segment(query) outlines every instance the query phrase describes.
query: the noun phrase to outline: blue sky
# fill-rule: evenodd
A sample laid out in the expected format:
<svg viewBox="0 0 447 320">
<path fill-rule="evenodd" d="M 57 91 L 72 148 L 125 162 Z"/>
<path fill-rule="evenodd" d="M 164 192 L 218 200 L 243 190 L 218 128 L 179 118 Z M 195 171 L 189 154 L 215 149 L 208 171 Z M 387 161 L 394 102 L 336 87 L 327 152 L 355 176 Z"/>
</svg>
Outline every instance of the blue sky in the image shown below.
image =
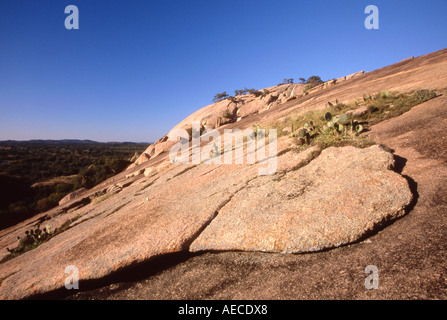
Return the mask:
<svg viewBox="0 0 447 320">
<path fill-rule="evenodd" d="M 216 93 L 224 91 L 231 92 L 245 87 L 259 89 L 278 84 L 284 78 L 306 78 L 317 74 L 324 80 L 342 76 L 361 70 L 371 71 L 411 56 L 419 56 L 447 47 L 447 0 L 415 1 L 346 0 L 342 1 L 230 0 L 160 0 L 156 1 L 130 0 L 1 0 L 0 5 L 0 140 L 15 139 L 90 139 L 100 141 L 155 141 L 191 113 L 209 104 Z M 364 8 L 371 3 L 379 8 L 380 30 L 366 30 Z M 64 8 L 75 4 L 79 10 L 79 30 L 66 30 L 64 24 L 66 16 Z"/>
</svg>

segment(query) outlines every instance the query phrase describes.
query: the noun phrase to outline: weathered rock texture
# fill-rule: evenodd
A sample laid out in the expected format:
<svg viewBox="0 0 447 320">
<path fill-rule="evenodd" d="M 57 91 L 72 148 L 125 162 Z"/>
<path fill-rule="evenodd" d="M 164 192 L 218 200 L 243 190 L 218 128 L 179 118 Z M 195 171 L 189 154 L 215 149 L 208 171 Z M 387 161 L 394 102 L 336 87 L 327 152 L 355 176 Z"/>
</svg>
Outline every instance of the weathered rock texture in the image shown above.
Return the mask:
<svg viewBox="0 0 447 320">
<path fill-rule="evenodd" d="M 148 148 L 146 154 L 133 167 L 93 188 L 82 195 L 82 201 L 74 199 L 60 206 L 0 232 L 0 259 L 8 254 L 6 248 L 17 246 L 17 238 L 33 227 L 50 225 L 52 230 L 68 224 L 69 228 L 33 250 L 0 264 L 0 299 L 23 298 L 64 287 L 66 265 L 78 266 L 81 286 L 84 280 L 102 278 L 126 267 L 171 253 L 190 250 L 200 250 L 208 246 L 246 249 L 283 252 L 297 252 L 317 250 L 355 241 L 376 224 L 399 216 L 411 197 L 405 179 L 386 168 L 392 163 L 391 156 L 377 147 L 359 151 L 346 149 L 351 156 L 329 150 L 305 166 L 318 150 L 309 149 L 305 152 L 297 152 L 288 136 L 278 139 L 278 167 L 276 177 L 258 177 L 259 165 L 173 165 L 167 156 L 171 141 L 165 136 Z M 264 125 L 298 113 L 325 108 L 325 103 L 337 99 L 342 102 L 360 98 L 366 93 L 374 94 L 385 90 L 407 92 L 418 89 L 438 89 L 447 87 L 447 50 L 405 61 L 343 81 L 303 96 L 301 86 L 289 84 L 271 88 L 270 96 L 256 98 L 271 101 L 269 105 L 253 103 L 255 97 L 247 94 L 236 107 L 242 113 L 244 106 L 250 106 L 246 117 L 240 117 L 238 122 L 225 124 L 217 130 L 251 128 L 256 124 Z M 176 127 L 187 128 L 193 120 L 204 121 L 221 116 L 224 111 L 233 108 L 227 100 L 203 108 L 185 120 Z M 226 216 L 234 215 L 238 207 L 241 215 L 232 222 L 232 232 L 223 223 L 230 224 Z M 422 139 L 413 137 L 409 143 L 428 145 L 429 137 Z M 324 158 L 329 162 L 340 161 L 340 166 L 322 166 Z M 402 122 L 406 128 L 428 127 L 425 123 L 409 126 Z M 262 215 L 256 215 L 255 204 L 261 208 Z M 224 233 L 210 235 L 214 228 Z M 360 283 L 364 280 L 364 265 L 360 272 L 362 276 Z M 289 283 L 289 277 L 285 273 L 284 283 Z M 444 119 L 436 128 L 443 128 Z M 253 218 L 257 224 L 245 221 Z M 282 290 L 283 286 L 276 281 L 277 287 Z M 371 261 L 368 255 L 367 263 L 381 263 Z M 256 227 L 255 231 L 249 229 L 250 225 Z M 260 282 L 257 277 L 252 283 Z"/>
<path fill-rule="evenodd" d="M 240 191 L 220 211 L 218 215 L 191 246 L 191 251 L 208 250 L 236 250 L 290 253 L 317 251 L 354 242 L 386 221 L 394 220 L 404 213 L 404 209 L 411 201 L 412 195 L 407 182 L 401 175 L 389 170 L 393 164 L 393 156 L 378 146 L 374 146 L 367 149 L 359 149 L 351 147 L 325 149 L 321 155 L 307 166 L 279 177 L 273 176 L 259 178 L 249 183 L 247 187 Z"/>
<path fill-rule="evenodd" d="M 415 196 L 409 214 L 388 226 L 381 232 L 372 234 L 366 239 L 353 244 L 310 254 L 284 254 L 230 251 L 203 253 L 178 260 L 174 265 L 159 272 L 156 268 L 160 263 L 141 265 L 138 278 L 131 281 L 102 284 L 98 289 L 80 293 L 70 297 L 77 299 L 185 299 L 190 300 L 207 299 L 247 299 L 251 300 L 296 299 L 372 300 L 379 299 L 394 300 L 447 299 L 447 214 L 447 139 L 443 131 L 447 122 L 447 98 L 445 89 L 443 95 L 418 106 L 403 115 L 373 126 L 369 133 L 378 142 L 395 149 L 396 170 L 406 176 Z M 379 267 L 379 290 L 369 290 L 365 288 L 365 268 L 368 264 Z M 136 274 L 134 269 L 127 274 Z"/>
</svg>

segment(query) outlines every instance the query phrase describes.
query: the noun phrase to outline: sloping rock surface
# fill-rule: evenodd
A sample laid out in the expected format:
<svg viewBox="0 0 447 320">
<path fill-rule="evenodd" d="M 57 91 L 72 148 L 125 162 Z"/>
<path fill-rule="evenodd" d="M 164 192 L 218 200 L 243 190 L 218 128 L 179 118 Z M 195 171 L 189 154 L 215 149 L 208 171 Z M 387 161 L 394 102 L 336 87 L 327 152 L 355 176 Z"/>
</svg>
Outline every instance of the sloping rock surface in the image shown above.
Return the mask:
<svg viewBox="0 0 447 320">
<path fill-rule="evenodd" d="M 245 188 L 234 196 L 230 202 L 220 210 L 219 214 L 191 246 L 191 251 L 208 250 L 236 250 L 292 253 L 316 251 L 354 242 L 383 222 L 395 219 L 404 213 L 404 208 L 412 201 L 412 195 L 407 182 L 403 177 L 389 169 L 393 166 L 393 156 L 378 146 L 373 146 L 367 149 L 359 149 L 351 147 L 325 149 L 319 157 L 308 165 L 296 171 L 289 172 L 282 177 L 270 176 L 254 180 Z"/>
<path fill-rule="evenodd" d="M 72 213 L 73 221 L 71 228 L 48 241 L 37 248 L 0 265 L 0 279 L 3 279 L 0 288 L 0 298 L 17 299 L 54 290 L 63 287 L 65 279 L 68 275 L 63 272 L 68 265 L 75 265 L 79 271 L 80 280 L 97 279 L 135 263 L 144 261 L 165 254 L 186 250 L 201 231 L 215 216 L 222 206 L 228 202 L 234 194 L 245 187 L 249 181 L 258 177 L 258 165 L 174 165 L 165 169 L 148 178 L 142 178 L 122 191 L 102 201 L 97 200 Z M 279 169 L 298 164 L 307 158 L 307 152 L 299 154 L 287 153 L 279 157 Z"/>
<path fill-rule="evenodd" d="M 85 188 L 81 188 L 67 195 L 59 201 L 59 205 L 65 204 L 66 203 L 78 197 L 87 191 L 87 189 Z"/>
<path fill-rule="evenodd" d="M 77 265 L 81 281 L 101 278 L 128 267 L 173 252 L 205 249 L 202 241 L 205 236 L 212 240 L 208 230 L 217 227 L 232 210 L 249 200 L 241 197 L 251 189 L 250 201 L 256 201 L 260 208 L 277 216 L 279 222 L 287 231 L 291 230 L 290 236 L 276 233 L 279 240 L 275 243 L 269 238 L 259 244 L 251 244 L 251 250 L 286 252 L 323 248 L 351 241 L 381 221 L 398 217 L 408 200 L 406 181 L 386 168 L 392 163 L 390 156 L 381 150 L 375 150 L 372 163 L 378 164 L 378 176 L 372 168 L 362 166 L 363 156 L 353 167 L 350 157 L 339 164 L 345 171 L 333 165 L 325 175 L 315 169 L 320 158 L 313 161 L 304 169 L 300 169 L 312 156 L 312 151 L 299 153 L 291 151 L 290 140 L 278 140 L 278 169 L 275 177 L 259 177 L 257 165 L 171 165 L 165 147 L 161 148 L 167 137 L 159 139 L 160 154 L 155 157 L 155 143 L 151 148 L 145 161 L 89 190 L 82 196 L 90 201 L 78 204 L 76 199 L 0 232 L 0 259 L 9 253 L 5 250 L 17 244 L 17 236 L 43 223 L 51 225 L 52 229 L 69 223 L 69 228 L 35 249 L 6 262 L 0 264 L 0 298 L 23 298 L 64 287 L 65 266 Z M 225 128 L 249 128 L 256 124 L 262 125 L 288 116 L 293 113 L 322 109 L 327 101 L 349 101 L 360 97 L 364 94 L 390 90 L 406 92 L 418 89 L 439 89 L 447 86 L 447 49 L 373 71 L 290 101 L 293 86 L 284 85 L 275 87 L 270 93 L 279 96 L 268 110 L 262 109 L 234 123 L 225 124 Z M 281 209 L 291 213 L 291 225 L 300 223 L 303 228 L 311 225 L 311 218 L 302 221 L 294 216 L 305 215 L 298 202 L 321 209 L 330 204 L 306 198 L 304 194 L 313 192 L 316 200 L 319 195 L 312 188 L 331 195 L 332 210 L 325 216 L 319 214 L 317 223 L 341 228 L 332 232 L 310 229 L 307 234 L 290 227 L 285 216 L 278 215 Z M 215 115 L 221 116 L 228 106 L 228 101 L 201 109 L 176 127 L 189 126 L 192 120 L 199 121 Z M 337 213 L 348 212 L 344 205 L 352 208 L 345 221 L 356 228 L 354 237 L 348 237 Z M 259 217 L 265 225 L 257 225 L 258 230 L 266 230 L 265 236 L 275 235 L 275 220 Z M 220 242 L 228 237 L 227 247 L 235 248 L 234 243 L 241 242 L 234 231 L 216 236 Z M 344 181 L 345 187 L 353 190 L 349 199 L 340 193 L 340 204 L 336 200 L 339 181 Z M 368 192 L 365 205 L 378 210 L 354 212 L 362 206 L 352 201 Z M 237 107 L 242 111 L 254 98 L 247 94 Z M 241 285 L 237 291 L 240 298 L 255 287 Z M 426 181 L 439 180 L 439 169 L 435 167 Z M 413 232 L 420 223 L 416 223 L 404 233 L 399 230 L 393 233 L 405 236 Z M 115 194 L 107 193 L 108 187 L 120 184 L 122 190 Z M 276 278 L 273 282 L 278 288 L 278 297 L 283 297 L 284 288 Z M 303 235 L 325 235 L 324 240 L 312 241 Z M 420 142 L 424 147 L 431 138 L 419 139 L 416 134 L 411 143 Z M 316 177 L 329 184 L 318 183 L 305 185 Z M 255 209 L 249 208 L 241 213 L 252 217 Z M 356 184 L 349 184 L 343 175 L 352 176 Z M 259 237 L 260 231 L 255 234 L 246 233 L 246 239 Z M 268 194 L 272 187 L 281 190 L 281 194 Z M 284 283 L 290 283 L 290 273 L 284 272 Z M 126 176 L 142 170 L 147 173 L 127 178 Z M 403 121 L 401 125 L 415 131 L 416 126 L 409 126 Z M 355 175 L 362 172 L 369 172 L 369 177 Z M 262 280 L 272 271 L 267 268 Z M 346 247 L 335 249 L 350 253 Z M 294 238 L 302 232 L 304 239 Z M 444 243 L 435 237 L 436 245 Z M 319 157 L 328 157 L 328 150 Z M 278 204 L 279 200 L 293 205 Z M 313 168 L 315 173 L 303 173 Z M 424 209 L 419 218 L 424 221 Z M 411 219 L 412 214 L 399 221 Z M 371 196 L 377 203 L 368 202 Z M 337 263 L 347 258 L 344 254 Z M 342 175 L 337 179 L 328 176 Z M 410 176 L 419 172 L 409 171 Z M 436 127 L 443 128 L 442 121 Z M 419 241 L 427 235 L 422 233 Z M 381 189 L 390 191 L 386 195 Z M 252 283 L 259 283 L 258 277 Z M 302 89 L 297 87 L 294 94 Z M 387 238 L 386 244 L 393 242 Z M 395 244 L 400 247 L 406 243 Z"/>
</svg>

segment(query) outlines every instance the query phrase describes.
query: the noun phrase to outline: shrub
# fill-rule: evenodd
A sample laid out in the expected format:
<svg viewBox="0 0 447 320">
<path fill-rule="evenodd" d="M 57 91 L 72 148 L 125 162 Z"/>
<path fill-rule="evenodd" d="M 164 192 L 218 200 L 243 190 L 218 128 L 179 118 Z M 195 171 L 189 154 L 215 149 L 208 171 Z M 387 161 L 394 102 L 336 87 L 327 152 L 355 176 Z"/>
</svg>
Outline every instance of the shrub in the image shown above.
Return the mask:
<svg viewBox="0 0 447 320">
<path fill-rule="evenodd" d="M 216 94 L 213 99 L 214 102 L 217 102 L 225 99 L 229 97 L 229 96 L 225 90 L 224 92 Z"/>
<path fill-rule="evenodd" d="M 186 129 L 187 132 L 189 137 L 189 141 L 192 141 L 193 135 L 193 131 L 192 128 L 190 128 Z M 201 125 L 199 132 L 200 130 L 199 135 L 203 135 L 202 134 L 205 130 L 206 129 L 202 126 Z M 195 134 L 195 138 L 197 134 L 197 132 L 194 132 Z"/>
<path fill-rule="evenodd" d="M 436 97 L 437 97 L 436 91 L 424 90 L 419 90 L 412 93 L 399 93 L 399 94 L 388 91 L 381 92 L 374 95 L 366 94 L 363 97 L 364 102 L 370 106 L 370 109 L 375 111 L 364 114 L 361 118 L 367 121 L 372 125 L 387 119 L 399 116 L 412 109 L 413 107 Z"/>
<path fill-rule="evenodd" d="M 257 91 L 254 89 L 250 89 L 244 88 L 246 89 L 236 90 L 234 91 L 236 96 L 240 95 L 244 95 L 250 93 L 252 94 Z"/>
<path fill-rule="evenodd" d="M 255 90 L 257 91 L 252 92 L 252 94 L 256 97 L 263 96 L 263 92 L 259 91 Z"/>
<path fill-rule="evenodd" d="M 233 119 L 233 114 L 231 114 L 228 108 L 223 112 L 223 115 L 222 113 L 223 118 L 231 120 Z"/>
<path fill-rule="evenodd" d="M 312 76 L 308 78 L 306 82 L 307 85 L 310 85 L 311 89 L 312 88 L 319 85 L 323 83 L 323 82 L 319 76 Z"/>
<path fill-rule="evenodd" d="M 437 95 L 435 91 L 425 90 L 417 90 L 413 95 L 410 102 L 418 104 L 429 100 L 433 98 L 437 97 Z"/>
<path fill-rule="evenodd" d="M 318 76 L 312 76 L 308 78 L 306 82 L 306 83 L 310 84 L 308 83 L 322 83 L 322 81 L 320 77 Z"/>
<path fill-rule="evenodd" d="M 48 197 L 48 198 L 41 199 L 37 201 L 36 209 L 40 212 L 44 212 L 58 205 L 58 203 Z"/>
<path fill-rule="evenodd" d="M 290 84 L 294 82 L 294 79 L 292 78 L 284 78 L 282 83 L 280 84 Z"/>
</svg>

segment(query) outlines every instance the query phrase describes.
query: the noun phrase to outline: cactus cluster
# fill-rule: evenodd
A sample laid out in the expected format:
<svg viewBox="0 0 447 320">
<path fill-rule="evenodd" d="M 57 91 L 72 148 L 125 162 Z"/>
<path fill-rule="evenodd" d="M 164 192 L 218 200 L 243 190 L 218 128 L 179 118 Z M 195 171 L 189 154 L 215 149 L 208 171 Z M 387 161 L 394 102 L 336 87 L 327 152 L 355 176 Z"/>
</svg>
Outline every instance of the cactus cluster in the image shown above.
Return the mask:
<svg viewBox="0 0 447 320">
<path fill-rule="evenodd" d="M 297 139 L 299 145 L 308 143 L 315 137 L 316 139 L 311 143 L 326 147 L 330 145 L 345 145 L 350 143 L 362 145 L 364 141 L 369 140 L 364 137 L 354 138 L 367 129 L 364 125 L 370 126 L 390 118 L 398 116 L 408 111 L 414 106 L 438 96 L 437 91 L 423 90 L 414 91 L 405 94 L 387 90 L 371 94 L 367 93 L 363 95 L 363 102 L 361 98 L 356 100 L 348 104 L 345 104 L 337 99 L 326 102 L 326 108 L 321 114 L 321 110 L 316 110 L 300 115 L 294 122 L 290 136 Z M 311 118 L 315 123 L 310 122 Z M 285 120 L 289 123 L 290 120 Z"/>
<path fill-rule="evenodd" d="M 382 98 L 389 98 L 391 94 L 389 90 L 385 91 L 380 93 L 380 94 Z"/>
<path fill-rule="evenodd" d="M 48 225 L 41 230 L 40 228 L 27 230 L 26 229 L 24 237 L 17 236 L 18 246 L 14 249 L 5 248 L 11 254 L 20 253 L 26 251 L 31 247 L 36 247 L 40 244 L 47 240 L 54 234 L 51 230 L 51 226 Z"/>
<path fill-rule="evenodd" d="M 329 102 L 325 103 L 326 108 L 331 108 L 335 107 L 340 103 L 338 99 L 336 99 L 335 102 L 327 101 Z"/>
<path fill-rule="evenodd" d="M 347 114 L 332 115 L 329 111 L 324 115 L 323 124 L 326 120 L 325 124 L 316 125 L 312 120 L 302 126 L 302 127 L 295 130 L 292 123 L 292 130 L 291 137 L 297 138 L 298 145 L 308 144 L 319 135 L 338 136 L 342 138 L 349 136 L 356 136 L 361 133 L 364 129 L 363 125 L 356 120 L 351 119 Z"/>
<path fill-rule="evenodd" d="M 251 137 L 253 139 L 263 139 L 265 136 L 265 130 L 263 131 L 261 131 L 262 129 L 260 125 L 258 124 L 252 126 L 255 128 L 252 130 L 254 131 Z M 292 131 L 293 133 L 293 130 Z"/>
<path fill-rule="evenodd" d="M 325 118 L 328 122 L 323 128 L 323 132 L 328 133 L 326 132 L 334 131 L 338 133 L 351 134 L 355 135 L 361 133 L 364 129 L 362 125 L 358 121 L 354 120 L 349 120 L 348 115 L 344 114 L 337 115 L 332 117 L 332 114 L 328 112 L 325 116 Z"/>
<path fill-rule="evenodd" d="M 345 108 L 346 106 L 345 104 L 339 101 L 339 99 L 335 99 L 335 102 L 327 101 L 329 102 L 325 103 L 326 108 L 330 109 L 329 108 L 337 110 L 341 110 Z"/>
<path fill-rule="evenodd" d="M 315 125 L 313 121 L 309 121 L 308 123 L 305 123 L 303 127 L 299 128 L 296 132 L 296 133 L 292 131 L 292 137 L 297 137 L 299 146 L 300 145 L 307 144 L 314 138 L 319 134 L 321 133 L 321 130 Z M 293 124 L 292 126 L 292 130 L 293 130 Z"/>
<path fill-rule="evenodd" d="M 370 94 L 368 93 L 364 94 L 363 99 L 365 102 L 368 101 L 372 101 L 376 100 L 385 99 L 392 97 L 392 95 L 390 91 L 388 90 L 381 92 L 374 94 L 376 95 Z"/>
</svg>

